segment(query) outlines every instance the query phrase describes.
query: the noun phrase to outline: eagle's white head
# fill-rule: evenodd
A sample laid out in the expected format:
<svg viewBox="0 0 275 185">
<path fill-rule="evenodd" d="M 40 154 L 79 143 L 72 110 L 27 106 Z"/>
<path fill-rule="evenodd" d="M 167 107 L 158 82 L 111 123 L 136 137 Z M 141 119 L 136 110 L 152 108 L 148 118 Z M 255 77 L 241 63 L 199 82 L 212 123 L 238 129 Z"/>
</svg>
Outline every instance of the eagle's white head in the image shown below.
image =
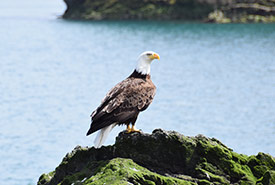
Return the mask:
<svg viewBox="0 0 275 185">
<path fill-rule="evenodd" d="M 151 62 L 155 59 L 160 59 L 159 55 L 156 53 L 152 51 L 146 51 L 141 54 L 140 55 L 138 58 L 137 65 L 135 70 L 140 73 L 144 75 L 150 74 L 150 66 Z"/>
</svg>

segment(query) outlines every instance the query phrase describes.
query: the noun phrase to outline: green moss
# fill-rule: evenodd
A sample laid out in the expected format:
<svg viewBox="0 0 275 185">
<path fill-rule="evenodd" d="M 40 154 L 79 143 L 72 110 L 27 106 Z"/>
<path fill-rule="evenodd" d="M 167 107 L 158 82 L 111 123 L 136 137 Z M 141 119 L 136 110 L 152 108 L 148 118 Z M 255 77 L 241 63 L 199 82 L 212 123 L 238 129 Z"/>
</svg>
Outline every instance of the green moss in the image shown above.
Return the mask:
<svg viewBox="0 0 275 185">
<path fill-rule="evenodd" d="M 131 159 L 116 158 L 110 161 L 106 161 L 98 162 L 101 164 L 97 168 L 93 170 L 94 174 L 90 168 L 95 165 L 88 165 L 88 167 L 79 172 L 75 173 L 71 175 L 67 175 L 58 185 L 75 184 L 87 184 L 91 185 L 112 184 L 127 184 L 131 183 L 136 184 L 141 184 L 152 185 L 159 184 L 172 185 L 176 184 L 183 185 L 190 185 L 194 184 L 194 183 L 179 179 L 176 178 L 163 176 L 152 172 L 134 163 Z M 46 175 L 44 173 L 43 177 Z"/>
<path fill-rule="evenodd" d="M 228 148 L 218 143 L 213 140 L 200 139 L 199 143 L 201 147 L 200 150 L 204 156 L 203 161 L 200 165 L 201 169 L 205 170 L 204 172 L 208 174 L 212 181 L 220 182 L 225 184 L 231 182 L 235 183 L 241 180 L 243 180 L 248 183 L 255 183 L 257 179 L 254 176 L 250 168 L 246 165 L 248 158 L 247 156 L 238 154 L 232 151 Z M 223 177 L 227 175 L 231 177 L 228 179 Z"/>
<path fill-rule="evenodd" d="M 244 180 L 240 180 L 238 183 L 238 185 L 255 185 L 255 182 L 248 181 Z"/>
<path fill-rule="evenodd" d="M 84 181 L 84 184 L 94 185 L 98 184 L 128 184 L 128 182 L 136 184 L 164 184 L 171 185 L 176 184 L 189 185 L 194 184 L 194 183 L 183 180 L 177 179 L 177 178 L 161 176 L 161 175 L 154 173 L 140 166 L 135 163 L 130 159 L 117 158 L 112 160 L 107 164 L 107 165 L 101 168 L 100 169 L 95 175 Z"/>
<path fill-rule="evenodd" d="M 206 180 L 199 180 L 198 183 L 198 185 L 209 185 L 214 184 Z"/>
<path fill-rule="evenodd" d="M 207 177 L 208 177 L 210 182 L 216 182 L 221 183 L 225 185 L 229 185 L 230 183 L 224 176 L 220 176 L 215 174 L 203 169 L 201 169 L 203 173 L 205 173 Z"/>
<path fill-rule="evenodd" d="M 50 181 L 55 174 L 55 171 L 53 171 L 47 174 L 42 174 L 39 179 L 38 184 L 39 185 L 45 184 L 50 182 Z"/>
<path fill-rule="evenodd" d="M 217 175 L 222 176 L 224 175 L 223 171 L 219 169 L 215 166 L 213 164 L 206 162 L 204 162 L 200 164 L 200 167 L 207 172 L 213 174 Z"/>
<path fill-rule="evenodd" d="M 231 152 L 232 156 L 232 160 L 243 165 L 246 164 L 247 164 L 248 158 L 248 156 L 243 154 L 239 154 L 235 152 Z"/>
<path fill-rule="evenodd" d="M 271 156 L 267 154 L 261 153 L 260 153 L 256 156 L 250 156 L 248 159 L 248 165 L 251 169 L 255 177 L 259 178 L 263 176 L 266 171 L 271 170 L 275 170 L 275 159 Z"/>
<path fill-rule="evenodd" d="M 88 177 L 91 176 L 91 171 L 88 169 L 84 169 L 80 172 L 76 173 L 72 175 L 69 175 L 64 178 L 60 184 L 61 185 L 63 185 L 75 183 L 80 183 Z"/>
<path fill-rule="evenodd" d="M 273 170 L 269 170 L 268 172 L 267 170 L 259 183 L 262 183 L 264 185 L 270 185 L 275 184 L 275 171 Z"/>
</svg>

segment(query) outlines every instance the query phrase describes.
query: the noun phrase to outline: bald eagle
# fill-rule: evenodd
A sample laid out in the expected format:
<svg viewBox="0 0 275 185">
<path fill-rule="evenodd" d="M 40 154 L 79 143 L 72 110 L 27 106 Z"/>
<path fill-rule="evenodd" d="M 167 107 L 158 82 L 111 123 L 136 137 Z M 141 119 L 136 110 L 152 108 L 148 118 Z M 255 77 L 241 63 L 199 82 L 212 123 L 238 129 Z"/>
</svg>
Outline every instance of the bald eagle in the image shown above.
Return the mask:
<svg viewBox="0 0 275 185">
<path fill-rule="evenodd" d="M 104 98 L 99 106 L 96 110 L 92 112 L 91 117 L 91 123 L 90 128 L 87 133 L 87 136 L 99 130 L 96 138 L 94 144 L 95 148 L 100 148 L 107 137 L 109 133 L 116 125 L 120 125 L 124 124 L 127 125 L 126 133 L 137 132 L 141 131 L 135 128 L 135 123 L 140 112 L 148 108 L 152 101 L 156 92 L 156 88 L 150 78 L 150 65 L 153 60 L 160 58 L 158 54 L 154 52 L 150 51 L 146 51 L 141 54 L 138 58 L 137 65 L 135 69 L 131 75 L 127 78 L 119 83 L 110 90 Z"/>
</svg>

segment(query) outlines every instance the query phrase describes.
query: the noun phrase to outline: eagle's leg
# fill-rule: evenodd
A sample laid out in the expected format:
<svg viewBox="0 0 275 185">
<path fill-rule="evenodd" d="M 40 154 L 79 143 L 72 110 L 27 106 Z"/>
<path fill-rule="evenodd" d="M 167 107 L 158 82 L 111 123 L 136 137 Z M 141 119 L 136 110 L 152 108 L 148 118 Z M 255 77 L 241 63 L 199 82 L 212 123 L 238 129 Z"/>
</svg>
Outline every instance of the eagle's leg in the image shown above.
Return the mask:
<svg viewBox="0 0 275 185">
<path fill-rule="evenodd" d="M 128 125 L 127 123 L 127 130 L 126 128 L 127 133 L 137 132 L 141 132 L 141 131 L 135 128 L 135 123 L 137 119 L 137 115 L 131 120 L 130 121 Z M 130 127 L 130 123 L 132 126 L 133 127 Z"/>
<path fill-rule="evenodd" d="M 142 132 L 138 129 L 136 129 L 134 124 L 133 123 L 131 130 L 131 132 Z"/>
<path fill-rule="evenodd" d="M 127 124 L 126 132 L 129 133 L 133 132 L 131 130 L 130 124 Z"/>
</svg>

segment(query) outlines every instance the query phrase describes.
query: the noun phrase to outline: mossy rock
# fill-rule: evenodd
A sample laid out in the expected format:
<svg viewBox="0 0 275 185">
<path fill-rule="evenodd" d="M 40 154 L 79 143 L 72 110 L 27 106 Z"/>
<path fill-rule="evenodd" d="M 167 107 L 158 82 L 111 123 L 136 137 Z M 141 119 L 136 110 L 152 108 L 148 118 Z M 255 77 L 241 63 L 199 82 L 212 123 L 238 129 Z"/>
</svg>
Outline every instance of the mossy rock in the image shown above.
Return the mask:
<svg viewBox="0 0 275 185">
<path fill-rule="evenodd" d="M 128 183 L 137 184 L 149 184 L 147 185 L 164 184 L 170 185 L 177 184 L 187 185 L 196 184 L 191 182 L 175 178 L 163 176 L 156 173 L 154 173 L 145 168 L 138 165 L 130 159 L 116 158 L 109 161 L 109 162 L 104 165 L 99 167 L 97 173 L 89 178 L 83 180 L 81 181 L 85 184 L 111 184 L 130 184 Z"/>
<path fill-rule="evenodd" d="M 269 170 L 265 172 L 263 176 L 257 183 L 258 184 L 268 185 L 272 185 L 275 184 L 275 171 L 273 170 Z"/>
<path fill-rule="evenodd" d="M 185 19 L 190 20 L 196 20 L 201 19 L 207 16 L 210 12 L 214 10 L 214 7 L 208 3 L 204 1 L 192 0 L 64 0 L 67 6 L 67 9 L 63 15 L 63 18 L 68 19 L 100 20 L 162 20 L 181 20 Z"/>
<path fill-rule="evenodd" d="M 129 134 L 122 132 L 117 136 L 115 145 L 109 146 L 104 146 L 99 149 L 78 146 L 70 153 L 66 155 L 59 166 L 52 172 L 48 174 L 43 174 L 39 179 L 38 185 L 55 184 L 134 184 L 154 184 L 158 185 L 171 184 L 257 184 L 274 184 L 275 174 L 275 159 L 271 156 L 267 154 L 261 153 L 255 156 L 248 156 L 236 153 L 216 139 L 199 135 L 195 137 L 187 137 L 173 131 L 165 131 L 158 129 L 151 134 L 141 133 L 133 133 Z"/>
<path fill-rule="evenodd" d="M 209 0 L 138 0 L 64 0 L 67 6 L 66 10 L 62 17 L 66 19 L 97 20 L 172 20 L 193 20 L 206 22 L 225 23 L 238 22 L 242 23 L 253 22 L 262 22 L 266 23 L 271 22 L 275 22 L 275 4 L 274 0 L 255 0 L 251 1 L 237 0 L 233 1 L 229 0 L 221 0 L 217 1 Z"/>
</svg>

